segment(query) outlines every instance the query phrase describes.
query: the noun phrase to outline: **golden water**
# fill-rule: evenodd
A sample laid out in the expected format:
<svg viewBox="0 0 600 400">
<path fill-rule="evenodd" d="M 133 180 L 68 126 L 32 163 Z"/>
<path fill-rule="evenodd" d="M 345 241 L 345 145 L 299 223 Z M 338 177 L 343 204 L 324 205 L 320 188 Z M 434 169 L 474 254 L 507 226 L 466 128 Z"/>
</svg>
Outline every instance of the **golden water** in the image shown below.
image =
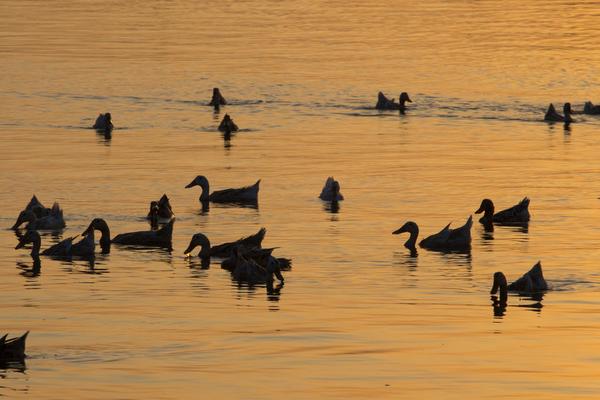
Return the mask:
<svg viewBox="0 0 600 400">
<path fill-rule="evenodd" d="M 79 234 L 95 216 L 107 219 L 113 234 L 148 228 L 144 218 L 149 201 L 168 193 L 176 215 L 173 252 L 112 248 L 110 255 L 98 255 L 93 266 L 84 261 L 64 262 L 43 258 L 39 277 L 26 273 L 32 262 L 26 250 L 15 251 L 16 237 L 8 228 L 0 232 L 0 333 L 30 330 L 25 371 L 0 370 L 0 397 L 48 399 L 293 398 L 597 398 L 600 394 L 599 296 L 600 224 L 600 117 L 580 116 L 570 130 L 540 122 L 548 103 L 571 101 L 578 110 L 587 99 L 600 103 L 599 3 L 591 1 L 373 2 L 179 2 L 4 1 L 0 6 L 0 144 L 0 226 L 9 227 L 34 192 L 48 206 L 56 199 L 64 208 L 68 226 L 61 238 Z M 215 244 L 253 233 L 263 225 L 268 231 L 264 246 L 277 246 L 276 254 L 294 259 L 280 295 L 268 295 L 264 286 L 237 285 L 215 261 L 208 270 L 182 254 L 194 232 L 204 232 Z M 471 255 L 421 251 L 414 259 L 401 244 L 407 239 L 390 234 L 407 220 L 418 221 L 422 234 L 434 233 L 451 221 L 460 226 L 486 196 L 492 198 L 500 210 L 528 195 L 531 199 L 529 230 L 498 227 L 490 236 L 475 222 Z M 504 316 L 495 316 L 489 297 L 492 273 L 501 269 L 512 281 L 540 259 L 552 289 L 539 301 L 511 295 Z M 183 189 L 198 173 L 209 177 L 213 189 L 242 186 L 262 178 L 259 209 L 213 206 L 202 215 L 197 190 Z M 407 116 L 370 110 L 380 89 L 393 98 L 407 90 L 414 101 Z M 316 198 L 327 176 L 336 176 L 346 199 L 334 215 Z M 111 111 L 116 128 L 110 141 L 88 129 L 97 113 Z M 227 148 L 215 128 L 226 111 L 242 129 Z M 217 115 L 205 105 L 215 85 L 231 103 Z M 45 235 L 43 247 L 60 238 Z"/>
</svg>

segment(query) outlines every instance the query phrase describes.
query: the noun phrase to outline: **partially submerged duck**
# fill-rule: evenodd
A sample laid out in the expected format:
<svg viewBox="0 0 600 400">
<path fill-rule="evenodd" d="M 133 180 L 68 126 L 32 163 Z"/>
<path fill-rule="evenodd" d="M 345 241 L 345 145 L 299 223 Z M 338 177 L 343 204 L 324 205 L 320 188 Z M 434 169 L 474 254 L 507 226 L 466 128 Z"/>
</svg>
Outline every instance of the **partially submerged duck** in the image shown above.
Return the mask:
<svg viewBox="0 0 600 400">
<path fill-rule="evenodd" d="M 65 239 L 58 243 L 40 252 L 41 246 L 41 238 L 38 232 L 33 230 L 30 230 L 20 238 L 18 243 L 15 249 L 19 249 L 30 243 L 32 244 L 31 256 L 35 258 L 40 255 L 55 257 L 61 257 L 65 258 L 78 257 L 88 258 L 94 256 L 95 248 L 95 244 L 93 231 L 87 232 L 79 242 L 73 243 L 76 237 L 72 237 Z"/>
<path fill-rule="evenodd" d="M 243 251 L 241 246 L 236 246 L 233 250 L 229 260 L 231 269 L 230 271 L 234 280 L 251 284 L 266 283 L 272 283 L 274 280 L 274 275 L 280 282 L 284 281 L 279 263 L 276 259 L 269 254 L 264 263 L 264 265 L 259 263 L 256 259 L 248 257 Z"/>
<path fill-rule="evenodd" d="M 166 194 L 163 194 L 159 201 L 152 201 L 150 204 L 150 210 L 146 218 L 151 220 L 155 217 L 158 218 L 159 222 L 163 221 L 166 222 L 174 217 L 174 214 L 171 207 L 169 199 Z"/>
<path fill-rule="evenodd" d="M 319 196 L 320 199 L 326 201 L 338 201 L 345 200 L 343 196 L 340 192 L 340 187 L 339 182 L 332 177 L 328 177 L 322 190 Z"/>
<path fill-rule="evenodd" d="M 243 245 L 234 246 L 229 258 L 223 260 L 221 263 L 222 268 L 230 271 L 234 271 L 237 263 L 237 258 L 234 253 L 236 252 L 236 247 L 238 248 L 237 253 L 242 255 L 245 259 L 252 260 L 264 268 L 281 271 L 282 270 L 290 270 L 292 263 L 291 259 L 279 257 L 277 258 L 272 255 L 272 253 L 276 248 L 268 248 L 268 249 L 257 247 L 249 248 Z"/>
<path fill-rule="evenodd" d="M 219 125 L 218 130 L 222 132 L 231 134 L 233 132 L 237 132 L 239 129 L 237 125 L 236 125 L 228 114 L 225 114 L 225 115 Z"/>
<path fill-rule="evenodd" d="M 172 248 L 172 235 L 174 220 L 170 220 L 165 226 L 158 230 L 144 231 L 140 231 L 120 234 L 116 236 L 111 240 L 109 227 L 105 220 L 101 218 L 95 218 L 82 234 L 84 235 L 91 231 L 98 230 L 101 232 L 100 244 L 104 252 L 110 251 L 110 244 L 113 243 L 127 245 L 133 245 L 153 247 L 160 247 L 170 249 Z"/>
<path fill-rule="evenodd" d="M 217 108 L 222 105 L 226 105 L 227 103 L 225 99 L 220 92 L 219 88 L 213 88 L 213 92 L 211 100 L 209 104 L 207 105 Z"/>
<path fill-rule="evenodd" d="M 587 101 L 584 105 L 583 113 L 585 114 L 596 115 L 600 115 L 600 105 L 594 105 L 591 101 Z"/>
<path fill-rule="evenodd" d="M 572 113 L 571 104 L 567 102 L 564 104 L 563 109 L 564 116 L 557 113 L 552 103 L 549 106 L 544 118 L 545 121 L 554 122 L 563 122 L 568 123 L 575 122 L 571 116 Z"/>
<path fill-rule="evenodd" d="M 101 131 L 108 131 L 113 129 L 112 119 L 111 118 L 111 114 L 107 112 L 107 113 L 103 114 L 99 114 L 92 128 Z"/>
<path fill-rule="evenodd" d="M 408 92 L 401 92 L 399 99 L 399 103 L 396 103 L 393 98 L 391 100 L 386 97 L 382 92 L 378 92 L 378 100 L 375 108 L 379 110 L 400 110 L 403 114 L 406 109 L 405 102 L 412 102 L 407 93 Z"/>
<path fill-rule="evenodd" d="M 496 294 L 499 290 L 502 303 L 506 301 L 508 291 L 515 291 L 521 293 L 533 293 L 548 290 L 548 285 L 544 278 L 540 261 L 538 261 L 530 270 L 517 280 L 509 285 L 507 284 L 507 280 L 505 276 L 502 272 L 495 272 L 493 278 L 493 285 L 490 294 Z"/>
<path fill-rule="evenodd" d="M 20 213 L 15 223 L 10 229 L 18 229 L 23 223 L 27 222 L 26 229 L 31 230 L 57 230 L 62 229 L 66 226 L 63 215 L 63 211 L 60 207 L 58 203 L 54 203 L 53 207 L 48 212 L 41 204 L 32 206 L 30 209 L 27 208 Z"/>
<path fill-rule="evenodd" d="M 193 235 L 189 245 L 183 254 L 190 254 L 196 247 L 200 246 L 201 249 L 198 255 L 199 257 L 204 259 L 212 257 L 225 258 L 229 257 L 235 247 L 242 246 L 249 249 L 256 248 L 260 248 L 266 233 L 266 228 L 261 228 L 257 233 L 237 240 L 232 242 L 228 242 L 215 246 L 211 246 L 210 240 L 204 234 L 200 233 Z"/>
<path fill-rule="evenodd" d="M 7 339 L 8 334 L 6 334 L 0 338 L 0 361 L 21 360 L 25 358 L 26 339 L 30 331 L 26 331 L 22 336 L 13 338 Z"/>
<path fill-rule="evenodd" d="M 472 216 L 470 216 L 465 224 L 461 227 L 454 229 L 450 229 L 450 223 L 439 232 L 429 236 L 419 242 L 419 246 L 426 249 L 446 251 L 457 250 L 470 250 L 471 238 L 470 230 L 472 225 Z M 418 225 L 412 221 L 407 221 L 401 228 L 391 233 L 398 234 L 406 232 L 410 234 L 409 239 L 405 242 L 404 246 L 412 251 L 416 251 L 416 243 L 419 232 Z"/>
<path fill-rule="evenodd" d="M 201 203 L 205 203 L 209 201 L 213 202 L 222 203 L 232 202 L 235 203 L 256 203 L 258 199 L 258 195 L 260 179 L 254 184 L 250 186 L 234 189 L 227 189 L 215 191 L 209 195 L 209 183 L 206 177 L 198 175 L 191 183 L 185 186 L 188 188 L 199 186 L 203 189 L 199 199 Z"/>
<path fill-rule="evenodd" d="M 476 214 L 485 213 L 478 221 L 485 225 L 495 223 L 505 225 L 520 225 L 527 224 L 530 219 L 530 215 L 528 208 L 530 200 L 526 197 L 514 206 L 494 214 L 495 209 L 492 200 L 488 199 L 482 200 L 480 207 L 475 213 Z"/>
</svg>

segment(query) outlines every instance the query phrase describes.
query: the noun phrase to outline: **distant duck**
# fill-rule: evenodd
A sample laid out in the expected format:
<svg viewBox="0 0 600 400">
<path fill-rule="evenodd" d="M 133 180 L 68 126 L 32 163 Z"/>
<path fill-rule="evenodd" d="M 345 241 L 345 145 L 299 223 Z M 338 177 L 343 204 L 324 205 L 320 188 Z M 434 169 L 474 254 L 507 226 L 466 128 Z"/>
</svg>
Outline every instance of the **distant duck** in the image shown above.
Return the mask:
<svg viewBox="0 0 600 400">
<path fill-rule="evenodd" d="M 26 346 L 26 339 L 30 331 L 26 331 L 22 336 L 14 338 L 7 339 L 8 334 L 6 334 L 0 338 L 0 362 L 19 360 L 23 360 L 26 356 L 25 352 Z"/>
<path fill-rule="evenodd" d="M 600 115 L 600 105 L 594 105 L 591 101 L 587 101 L 584 105 L 583 113 L 585 114 L 596 115 Z"/>
<path fill-rule="evenodd" d="M 99 114 L 92 128 L 100 131 L 103 131 L 112 130 L 113 126 L 111 118 L 111 114 L 107 112 L 107 113 L 103 114 Z"/>
<path fill-rule="evenodd" d="M 470 250 L 471 238 L 470 230 L 472 225 L 472 217 L 470 216 L 464 226 L 454 229 L 450 229 L 450 223 L 439 232 L 427 237 L 419 242 L 419 246 L 426 249 L 433 250 L 449 251 L 456 250 Z M 404 246 L 412 251 L 416 251 L 416 241 L 419 233 L 419 229 L 416 223 L 412 221 L 408 221 L 401 228 L 391 233 L 396 234 L 407 232 L 410 234 L 409 239 L 405 242 Z"/>
<path fill-rule="evenodd" d="M 231 134 L 233 132 L 237 132 L 239 129 L 237 125 L 236 125 L 228 114 L 225 114 L 218 128 L 218 130 L 222 132 Z"/>
<path fill-rule="evenodd" d="M 174 214 L 171 207 L 169 199 L 166 194 L 163 194 L 159 201 L 152 201 L 150 204 L 150 209 L 146 219 L 152 220 L 155 216 L 158 220 L 157 222 L 165 223 L 174 217 Z"/>
<path fill-rule="evenodd" d="M 379 110 L 398 110 L 402 113 L 404 113 L 406 109 L 405 102 L 412 102 L 407 93 L 408 92 L 401 92 L 399 99 L 399 103 L 396 103 L 393 98 L 391 100 L 386 97 L 382 92 L 378 92 L 378 100 L 375 108 Z"/>
<path fill-rule="evenodd" d="M 35 205 L 29 209 L 27 208 L 20 213 L 15 223 L 10 229 L 18 229 L 23 223 L 28 222 L 25 229 L 32 230 L 57 230 L 62 229 L 66 226 L 63 215 L 63 211 L 60 207 L 58 203 L 54 203 L 53 207 L 49 210 L 40 205 Z"/>
<path fill-rule="evenodd" d="M 526 197 L 514 206 L 494 214 L 495 209 L 492 200 L 488 199 L 482 200 L 480 207 L 475 213 L 476 214 L 485 213 L 479 220 L 482 224 L 490 224 L 495 223 L 503 225 L 520 225 L 527 224 L 530 219 L 530 215 L 528 208 L 530 200 Z"/>
<path fill-rule="evenodd" d="M 211 100 L 209 104 L 208 105 L 218 109 L 220 105 L 226 105 L 227 103 L 225 99 L 221 94 L 219 88 L 213 88 L 213 92 Z"/>
<path fill-rule="evenodd" d="M 160 247 L 170 249 L 172 248 L 172 235 L 174 219 L 171 219 L 165 226 L 158 230 L 144 231 L 140 231 L 120 234 L 116 236 L 111 240 L 109 227 L 105 220 L 101 218 L 95 218 L 86 229 L 82 235 L 94 230 L 99 230 L 101 233 L 100 244 L 104 253 L 110 251 L 110 244 L 113 243 L 127 245 L 132 245 L 152 247 Z"/>
<path fill-rule="evenodd" d="M 531 269 L 520 278 L 509 285 L 507 284 L 507 280 L 505 276 L 502 272 L 495 272 L 493 278 L 493 285 L 490 293 L 495 294 L 500 290 L 501 301 L 505 302 L 508 291 L 514 291 L 522 293 L 533 293 L 548 290 L 548 285 L 544 278 L 540 261 L 538 261 Z"/>
<path fill-rule="evenodd" d="M 343 196 L 340 192 L 340 187 L 339 182 L 332 177 L 328 177 L 322 190 L 319 196 L 320 199 L 326 201 L 338 201 L 345 200 Z"/>
<path fill-rule="evenodd" d="M 260 264 L 256 259 L 248 257 L 244 252 L 241 246 L 236 246 L 233 250 L 229 260 L 230 271 L 234 280 L 241 282 L 246 282 L 250 284 L 267 283 L 272 283 L 274 280 L 274 275 L 279 281 L 284 282 L 279 262 L 269 254 L 264 262 L 264 265 Z"/>
<path fill-rule="evenodd" d="M 567 102 L 563 107 L 564 116 L 557 113 L 552 103 L 549 106 L 544 118 L 545 121 L 552 122 L 563 122 L 568 123 L 575 122 L 571 116 L 572 112 L 571 108 L 571 104 Z"/>
<path fill-rule="evenodd" d="M 37 231 L 30 230 L 20 238 L 18 243 L 15 249 L 19 249 L 30 243 L 32 244 L 31 256 L 35 258 L 41 254 L 47 256 L 68 258 L 73 257 L 81 257 L 88 258 L 94 256 L 95 248 L 94 236 L 93 231 L 87 233 L 79 242 L 73 243 L 75 237 L 68 238 L 44 250 L 40 254 L 41 242 L 41 237 Z"/>
<path fill-rule="evenodd" d="M 225 258 L 229 257 L 235 246 L 242 246 L 248 249 L 256 248 L 260 248 L 266 233 L 266 228 L 261 228 L 257 233 L 237 240 L 233 242 L 228 242 L 215 246 L 211 246 L 210 240 L 202 233 L 198 233 L 193 235 L 189 245 L 183 254 L 190 254 L 196 247 L 200 246 L 201 248 L 200 252 L 198 256 L 205 259 L 210 257 Z"/>
<path fill-rule="evenodd" d="M 254 184 L 250 186 L 234 189 L 227 189 L 215 191 L 209 195 L 209 183 L 206 177 L 199 175 L 185 188 L 190 188 L 195 186 L 199 186 L 203 189 L 199 199 L 201 203 L 211 202 L 222 203 L 256 203 L 258 200 L 258 196 L 260 179 Z"/>
</svg>

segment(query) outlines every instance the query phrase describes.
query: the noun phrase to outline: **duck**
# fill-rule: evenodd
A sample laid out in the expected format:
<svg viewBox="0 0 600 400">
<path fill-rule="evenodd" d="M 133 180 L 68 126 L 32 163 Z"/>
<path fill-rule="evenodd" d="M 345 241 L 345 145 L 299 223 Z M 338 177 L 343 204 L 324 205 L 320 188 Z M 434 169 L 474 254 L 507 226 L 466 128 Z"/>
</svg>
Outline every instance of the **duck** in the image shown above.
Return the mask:
<svg viewBox="0 0 600 400">
<path fill-rule="evenodd" d="M 96 120 L 92 128 L 101 131 L 109 131 L 113 129 L 113 126 L 111 118 L 111 114 L 108 112 L 104 114 L 100 113 L 96 119 Z"/>
<path fill-rule="evenodd" d="M 330 176 L 327 179 L 321 193 L 320 192 L 319 199 L 326 201 L 338 201 L 345 200 L 343 196 L 340 192 L 340 187 L 339 182 L 334 179 L 334 178 Z"/>
<path fill-rule="evenodd" d="M 236 125 L 228 114 L 225 114 L 218 128 L 219 131 L 230 134 L 233 132 L 237 132 L 239 129 L 237 125 Z"/>
<path fill-rule="evenodd" d="M 503 225 L 520 225 L 527 224 L 530 219 L 530 215 L 528 208 L 530 201 L 526 196 L 525 198 L 515 205 L 509 208 L 494 214 L 495 207 L 491 199 L 483 199 L 478 210 L 475 211 L 475 214 L 479 214 L 483 212 L 484 214 L 478 221 L 485 225 L 495 223 Z"/>
<path fill-rule="evenodd" d="M 552 103 L 549 106 L 544 118 L 544 121 L 553 122 L 563 122 L 568 123 L 575 122 L 571 116 L 572 113 L 571 104 L 567 102 L 563 107 L 564 116 L 557 113 Z"/>
<path fill-rule="evenodd" d="M 266 248 L 254 247 L 250 248 L 243 245 L 237 245 L 240 249 L 241 255 L 245 258 L 253 261 L 265 268 L 270 268 L 268 264 L 272 264 L 279 270 L 290 270 L 292 265 L 292 260 L 287 258 L 280 257 L 276 258 L 271 254 L 276 248 Z M 236 259 L 233 255 L 233 250 L 230 254 L 229 258 L 225 259 L 221 262 L 221 268 L 231 271 L 235 270 Z"/>
<path fill-rule="evenodd" d="M 600 105 L 595 105 L 590 101 L 588 101 L 584 103 L 584 107 L 583 112 L 584 114 L 595 115 L 600 115 Z"/>
<path fill-rule="evenodd" d="M 10 229 L 17 230 L 23 223 L 28 222 L 26 226 L 26 230 L 59 230 L 65 228 L 66 226 L 63 215 L 63 211 L 60 207 L 58 203 L 55 202 L 53 206 L 46 216 L 47 209 L 40 205 L 35 205 L 30 209 L 26 209 L 20 212 L 16 222 Z"/>
<path fill-rule="evenodd" d="M 110 235 L 110 230 L 105 220 L 101 218 L 94 218 L 82 234 L 84 235 L 91 231 L 98 230 L 101 232 L 100 245 L 104 253 L 109 253 L 111 243 L 126 245 L 134 245 L 152 247 L 158 247 L 172 249 L 172 235 L 174 220 L 173 218 L 164 226 L 160 230 L 140 231 L 120 234 L 116 236 L 111 240 Z"/>
<path fill-rule="evenodd" d="M 25 358 L 26 341 L 29 331 L 26 331 L 22 336 L 13 338 L 7 339 L 8 334 L 6 334 L 0 338 L 0 361 L 21 360 Z"/>
<path fill-rule="evenodd" d="M 471 215 L 463 226 L 455 229 L 450 229 L 450 223 L 439 232 L 429 236 L 419 242 L 420 247 L 431 250 L 449 251 L 456 250 L 470 250 L 471 238 L 470 230 L 472 226 L 472 216 Z M 410 234 L 409 239 L 405 242 L 404 246 L 413 252 L 416 251 L 416 242 L 419 232 L 418 225 L 412 221 L 408 221 L 400 228 L 391 233 L 396 234 L 400 234 L 406 232 Z"/>
<path fill-rule="evenodd" d="M 407 92 L 401 92 L 399 99 L 399 103 L 395 103 L 394 99 L 388 99 L 382 92 L 378 92 L 378 100 L 375 108 L 379 110 L 398 110 L 402 113 L 404 113 L 406 109 L 405 102 L 412 102 Z"/>
<path fill-rule="evenodd" d="M 31 255 L 34 259 L 40 255 L 65 258 L 78 257 L 86 258 L 93 257 L 95 252 L 95 244 L 93 231 L 87 232 L 79 242 L 73 243 L 76 237 L 72 237 L 65 239 L 58 243 L 44 250 L 40 254 L 41 242 L 41 238 L 38 232 L 33 230 L 30 230 L 19 239 L 19 243 L 16 245 L 15 249 L 23 248 L 27 244 L 32 243 L 32 248 Z"/>
<path fill-rule="evenodd" d="M 163 194 L 161 198 L 157 201 L 151 201 L 150 206 L 149 212 L 146 218 L 151 220 L 155 217 L 157 217 L 159 221 L 167 222 L 174 217 L 174 214 L 171 207 L 169 199 L 166 194 Z"/>
<path fill-rule="evenodd" d="M 212 246 L 207 236 L 202 233 L 198 233 L 192 236 L 190 243 L 186 250 L 185 249 L 184 254 L 190 254 L 199 245 L 201 249 L 198 255 L 200 258 L 204 259 L 212 257 L 221 258 L 225 258 L 229 257 L 234 247 L 239 246 L 243 246 L 249 249 L 256 248 L 260 248 L 263 240 L 266 234 L 266 228 L 261 228 L 257 233 L 237 240 L 233 242 L 227 242 L 216 246 Z"/>
<path fill-rule="evenodd" d="M 231 267 L 230 271 L 234 280 L 241 282 L 246 282 L 250 284 L 271 283 L 274 281 L 274 276 L 281 282 L 285 281 L 282 275 L 279 262 L 269 254 L 264 260 L 264 263 L 260 263 L 254 258 L 249 257 L 243 250 L 243 246 L 235 246 L 231 254 L 229 261 Z"/>
<path fill-rule="evenodd" d="M 190 188 L 195 186 L 199 186 L 203 189 L 199 199 L 201 203 L 211 202 L 222 203 L 226 203 L 230 202 L 235 203 L 256 203 L 258 199 L 259 185 L 261 180 L 260 179 L 254 184 L 250 186 L 234 189 L 227 189 L 215 191 L 209 195 L 209 184 L 208 180 L 205 176 L 199 175 L 184 188 Z"/>
<path fill-rule="evenodd" d="M 507 293 L 509 291 L 515 291 L 521 293 L 534 293 L 548 290 L 549 286 L 544 278 L 542 268 L 541 261 L 538 261 L 533 267 L 520 278 L 509 285 L 508 286 L 506 276 L 501 272 L 495 272 L 493 276 L 493 285 L 490 294 L 495 295 L 499 289 L 501 301 L 506 303 Z"/>
<path fill-rule="evenodd" d="M 222 105 L 226 105 L 228 103 L 227 102 L 220 92 L 219 88 L 213 88 L 213 92 L 211 100 L 207 105 L 212 106 L 217 109 Z"/>
</svg>

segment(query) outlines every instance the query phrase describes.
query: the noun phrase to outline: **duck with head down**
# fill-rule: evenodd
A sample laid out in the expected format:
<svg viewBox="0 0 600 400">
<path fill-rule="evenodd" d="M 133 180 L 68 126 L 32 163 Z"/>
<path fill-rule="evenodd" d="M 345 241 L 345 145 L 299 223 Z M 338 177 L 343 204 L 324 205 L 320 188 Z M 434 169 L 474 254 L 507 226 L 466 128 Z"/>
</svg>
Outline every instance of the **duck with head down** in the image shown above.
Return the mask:
<svg viewBox="0 0 600 400">
<path fill-rule="evenodd" d="M 218 128 L 218 130 L 222 132 L 227 133 L 228 133 L 230 136 L 232 132 L 237 132 L 239 129 L 237 125 L 236 125 L 228 114 L 225 114 Z"/>
<path fill-rule="evenodd" d="M 472 217 L 470 216 L 465 224 L 461 227 L 454 229 L 450 229 L 450 223 L 439 232 L 429 236 L 419 242 L 420 247 L 431 250 L 446 251 L 466 251 L 470 250 L 471 240 L 470 230 L 472 225 Z M 399 234 L 406 232 L 410 234 L 409 239 L 405 242 L 404 246 L 413 252 L 416 252 L 416 243 L 419 233 L 418 225 L 412 221 L 408 221 L 403 226 L 392 233 Z"/>
<path fill-rule="evenodd" d="M 567 102 L 564 104 L 563 109 L 564 116 L 557 113 L 557 112 L 552 103 L 549 106 L 544 117 L 544 121 L 553 122 L 563 122 L 567 124 L 575 121 L 571 116 L 572 113 L 571 104 Z"/>
<path fill-rule="evenodd" d="M 202 190 L 199 200 L 204 204 L 208 202 L 227 203 L 246 203 L 257 204 L 258 196 L 260 181 L 260 179 L 253 185 L 240 188 L 219 190 L 212 193 L 209 192 L 210 188 L 208 180 L 205 176 L 199 175 L 190 183 L 185 188 L 190 188 L 196 186 L 200 186 Z"/>
<path fill-rule="evenodd" d="M 332 177 L 328 177 L 323 188 L 321 194 L 320 192 L 319 198 L 324 201 L 328 201 L 330 202 L 334 201 L 338 201 L 345 200 L 343 196 L 340 192 L 340 186 L 339 182 Z"/>
<path fill-rule="evenodd" d="M 101 218 L 95 218 L 86 229 L 83 234 L 96 230 L 101 232 L 100 244 L 104 254 L 110 252 L 110 244 L 113 243 L 125 245 L 131 245 L 151 247 L 159 247 L 168 249 L 172 249 L 172 236 L 174 220 L 171 220 L 159 230 L 141 231 L 120 234 L 116 236 L 111 240 L 109 227 L 105 220 Z"/>
<path fill-rule="evenodd" d="M 539 260 L 530 270 L 517 280 L 510 284 L 507 284 L 507 280 L 505 276 L 502 272 L 495 272 L 493 278 L 493 285 L 490 293 L 494 296 L 499 290 L 500 294 L 500 301 L 505 303 L 508 295 L 508 291 L 513 291 L 521 293 L 532 293 L 545 291 L 549 288 L 547 283 L 544 278 L 541 263 Z"/>
<path fill-rule="evenodd" d="M 52 209 L 46 214 L 46 209 L 42 206 L 35 205 L 30 208 L 27 208 L 19 214 L 17 220 L 11 229 L 18 229 L 23 223 L 27 222 L 26 230 L 57 230 L 65 228 L 66 225 L 63 216 L 63 212 L 58 203 L 54 203 Z"/>
<path fill-rule="evenodd" d="M 31 255 L 34 259 L 40 255 L 55 257 L 66 258 L 76 257 L 89 258 L 94 256 L 95 248 L 95 244 L 93 231 L 86 233 L 83 238 L 78 242 L 74 243 L 75 236 L 68 238 L 40 252 L 41 246 L 41 238 L 38 232 L 33 230 L 28 232 L 19 239 L 19 242 L 15 248 L 18 249 L 22 248 L 27 244 L 32 243 L 32 248 Z"/>
<path fill-rule="evenodd" d="M 102 132 L 111 131 L 113 128 L 112 119 L 111 114 L 108 112 L 104 114 L 99 114 L 92 128 Z"/>
<path fill-rule="evenodd" d="M 212 257 L 225 258 L 229 257 L 234 247 L 238 246 L 242 246 L 246 248 L 260 248 L 263 240 L 266 234 L 266 228 L 261 228 L 257 233 L 246 237 L 244 237 L 232 242 L 227 242 L 219 245 L 211 246 L 210 240 L 203 233 L 198 233 L 192 236 L 190 243 L 186 250 L 185 249 L 184 254 L 190 254 L 196 247 L 200 246 L 201 248 L 200 253 L 197 255 L 201 258 L 208 258 Z"/>
<path fill-rule="evenodd" d="M 26 331 L 22 336 L 8 339 L 7 334 L 1 337 L 0 338 L 0 362 L 12 361 L 19 360 L 23 360 L 25 357 L 26 341 L 29 331 Z"/>
<path fill-rule="evenodd" d="M 218 109 L 221 105 L 225 105 L 228 103 L 227 102 L 220 92 L 219 88 L 213 88 L 213 92 L 211 100 L 208 105 L 212 106 L 216 109 Z"/>
</svg>

